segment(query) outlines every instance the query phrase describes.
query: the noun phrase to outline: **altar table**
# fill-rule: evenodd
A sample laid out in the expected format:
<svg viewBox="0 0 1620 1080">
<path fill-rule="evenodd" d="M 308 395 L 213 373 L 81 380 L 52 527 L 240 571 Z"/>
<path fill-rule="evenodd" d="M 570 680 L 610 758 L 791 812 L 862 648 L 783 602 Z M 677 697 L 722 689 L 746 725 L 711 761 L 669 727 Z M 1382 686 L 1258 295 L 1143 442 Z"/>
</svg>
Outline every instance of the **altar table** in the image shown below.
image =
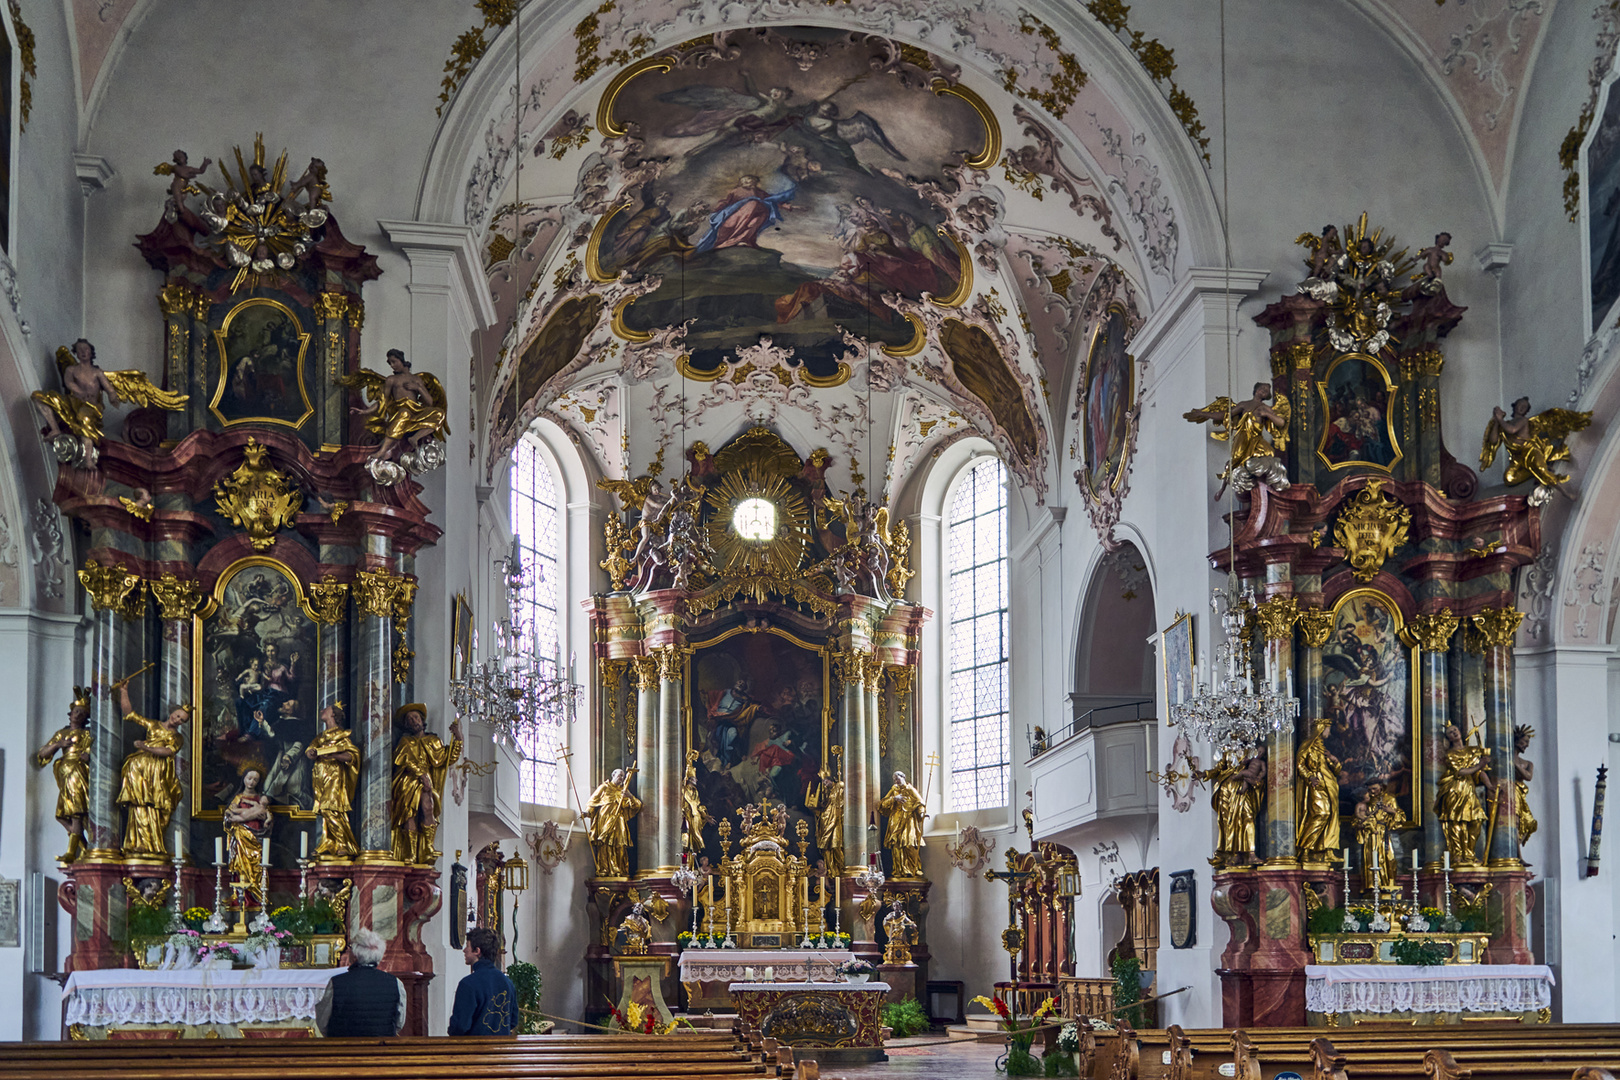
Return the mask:
<svg viewBox="0 0 1620 1080">
<path fill-rule="evenodd" d="M 848 983 L 806 982 L 734 982 L 728 987 L 738 1010 L 738 1029 L 742 1034 L 774 1039 L 795 1049 L 795 1057 L 834 1065 L 887 1061 L 882 1038 L 881 1009 L 890 988 L 886 982 Z"/>
<path fill-rule="evenodd" d="M 1554 975 L 1546 965 L 1491 965 L 1475 964 L 1422 966 L 1370 964 L 1366 965 L 1309 965 L 1305 968 L 1307 1021 L 1313 1026 L 1347 1026 L 1364 1019 L 1408 1019 L 1420 1025 L 1458 1023 L 1463 1018 L 1516 1018 L 1524 1022 L 1549 1022 Z"/>
<path fill-rule="evenodd" d="M 63 988 L 64 1021 L 72 1038 L 80 1039 L 120 1038 L 307 1037 L 315 1035 L 315 1008 L 330 978 L 346 968 L 261 970 L 211 969 L 169 970 L 103 969 L 71 972 Z"/>
<path fill-rule="evenodd" d="M 689 1009 L 696 1010 L 730 1007 L 734 1004 L 725 988 L 726 984 L 745 980 L 765 981 L 764 968 L 772 967 L 774 981 L 833 982 L 841 980 L 836 971 L 837 964 L 853 959 L 853 953 L 845 949 L 709 949 L 688 947 L 679 954 L 679 978 L 686 989 Z"/>
</svg>

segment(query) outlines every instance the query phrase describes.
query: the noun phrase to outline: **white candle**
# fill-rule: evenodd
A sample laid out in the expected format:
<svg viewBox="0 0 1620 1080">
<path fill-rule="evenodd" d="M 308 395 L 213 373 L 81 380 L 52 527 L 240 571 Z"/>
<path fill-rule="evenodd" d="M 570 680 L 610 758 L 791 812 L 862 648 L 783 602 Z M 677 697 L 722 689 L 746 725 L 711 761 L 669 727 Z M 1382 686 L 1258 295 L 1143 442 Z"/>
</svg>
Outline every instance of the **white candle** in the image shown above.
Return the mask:
<svg viewBox="0 0 1620 1080">
<path fill-rule="evenodd" d="M 214 841 L 215 857 L 214 861 L 216 865 L 222 865 L 224 862 L 224 842 L 222 837 L 216 837 Z"/>
<path fill-rule="evenodd" d="M 835 902 L 835 908 L 841 904 L 841 878 L 835 876 L 834 880 Z"/>
<path fill-rule="evenodd" d="M 1379 868 L 1379 848 L 1373 847 L 1371 855 L 1371 867 L 1375 873 Z"/>
<path fill-rule="evenodd" d="M 1287 691 L 1286 695 L 1287 699 L 1294 699 L 1294 680 L 1292 668 L 1290 667 L 1287 672 Z"/>
<path fill-rule="evenodd" d="M 261 865 L 267 866 L 270 860 L 270 841 L 268 837 L 262 841 L 261 848 Z"/>
<path fill-rule="evenodd" d="M 300 832 L 300 859 L 308 859 L 308 832 Z"/>
<path fill-rule="evenodd" d="M 1414 850 L 1412 858 L 1412 864 L 1414 873 L 1418 872 L 1420 868 L 1420 854 L 1418 851 Z"/>
<path fill-rule="evenodd" d="M 1343 848 L 1343 860 L 1346 867 L 1348 868 L 1350 860 L 1351 849 L 1348 847 Z"/>
<path fill-rule="evenodd" d="M 1451 867 L 1450 864 L 1449 848 L 1443 852 L 1443 866 L 1444 870 L 1449 871 Z"/>
<path fill-rule="evenodd" d="M 183 858 L 185 854 L 184 845 L 184 831 L 180 828 L 176 828 L 175 833 L 175 846 L 174 853 L 176 857 Z"/>
</svg>

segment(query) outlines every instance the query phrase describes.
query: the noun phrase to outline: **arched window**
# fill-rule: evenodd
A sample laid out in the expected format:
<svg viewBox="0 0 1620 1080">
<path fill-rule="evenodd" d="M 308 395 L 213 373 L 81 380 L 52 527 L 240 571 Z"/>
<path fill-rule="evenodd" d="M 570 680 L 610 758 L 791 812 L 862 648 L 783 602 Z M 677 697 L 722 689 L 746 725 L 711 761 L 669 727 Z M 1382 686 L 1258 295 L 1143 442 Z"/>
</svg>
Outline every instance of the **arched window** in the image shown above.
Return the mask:
<svg viewBox="0 0 1620 1080">
<path fill-rule="evenodd" d="M 528 576 L 513 619 L 533 632 L 536 652 L 542 657 L 542 670 L 555 675 L 559 642 L 559 502 L 554 474 L 535 442 L 523 438 L 514 450 L 511 489 L 511 522 Z M 522 801 L 550 805 L 559 805 L 556 753 L 558 734 L 542 731 L 534 733 L 528 745 L 519 748 L 523 758 L 520 790 Z"/>
<path fill-rule="evenodd" d="M 972 464 L 960 478 L 949 509 L 947 546 L 948 594 L 948 737 L 952 810 L 967 811 L 1003 806 L 1007 803 L 1009 755 L 1007 653 L 1008 630 L 1007 473 L 998 458 L 985 457 Z"/>
</svg>

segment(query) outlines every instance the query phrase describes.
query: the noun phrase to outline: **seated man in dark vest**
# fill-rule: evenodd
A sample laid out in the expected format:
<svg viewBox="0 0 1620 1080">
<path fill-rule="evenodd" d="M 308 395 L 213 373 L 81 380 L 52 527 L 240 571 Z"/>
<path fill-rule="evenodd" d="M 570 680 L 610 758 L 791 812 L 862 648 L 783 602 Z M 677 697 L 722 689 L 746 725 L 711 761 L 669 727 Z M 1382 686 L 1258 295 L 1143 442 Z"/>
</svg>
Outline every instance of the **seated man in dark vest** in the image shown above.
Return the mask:
<svg viewBox="0 0 1620 1080">
<path fill-rule="evenodd" d="M 510 1036 L 515 1034 L 519 1021 L 517 998 L 513 982 L 496 966 L 499 955 L 499 942 L 493 930 L 481 926 L 468 931 L 464 957 L 473 970 L 458 985 L 448 1031 L 450 1036 Z"/>
<path fill-rule="evenodd" d="M 348 969 L 331 978 L 316 1008 L 316 1022 L 321 1035 L 329 1037 L 383 1037 L 397 1035 L 406 1022 L 407 996 L 404 984 L 394 975 L 378 970 L 377 966 L 385 954 L 386 946 L 380 935 L 368 928 L 359 928 L 351 935 L 347 951 L 350 961 Z"/>
</svg>

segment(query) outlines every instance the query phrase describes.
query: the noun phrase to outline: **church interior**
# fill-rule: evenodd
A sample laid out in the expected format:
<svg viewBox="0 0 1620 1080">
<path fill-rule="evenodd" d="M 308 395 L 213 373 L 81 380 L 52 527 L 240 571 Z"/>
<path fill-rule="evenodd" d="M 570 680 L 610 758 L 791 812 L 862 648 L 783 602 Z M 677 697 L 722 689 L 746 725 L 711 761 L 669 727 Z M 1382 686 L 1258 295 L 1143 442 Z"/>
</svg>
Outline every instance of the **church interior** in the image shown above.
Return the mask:
<svg viewBox="0 0 1620 1080">
<path fill-rule="evenodd" d="M 1101 1080 L 1607 1075 L 1620 1067 L 1620 888 L 1601 858 L 1608 752 L 1620 730 L 1620 105 L 1617 0 L 273 0 L 4 0 L 0 18 L 0 681 L 18 695 L 0 744 L 0 1068 L 17 1077 L 307 1070 L 342 1076 L 1083 1076 Z M 360 1045 L 327 1031 L 340 977 L 361 966 L 399 981 L 398 1043 Z M 480 970 L 512 996 L 514 1024 L 473 1045 L 450 1038 Z"/>
</svg>

